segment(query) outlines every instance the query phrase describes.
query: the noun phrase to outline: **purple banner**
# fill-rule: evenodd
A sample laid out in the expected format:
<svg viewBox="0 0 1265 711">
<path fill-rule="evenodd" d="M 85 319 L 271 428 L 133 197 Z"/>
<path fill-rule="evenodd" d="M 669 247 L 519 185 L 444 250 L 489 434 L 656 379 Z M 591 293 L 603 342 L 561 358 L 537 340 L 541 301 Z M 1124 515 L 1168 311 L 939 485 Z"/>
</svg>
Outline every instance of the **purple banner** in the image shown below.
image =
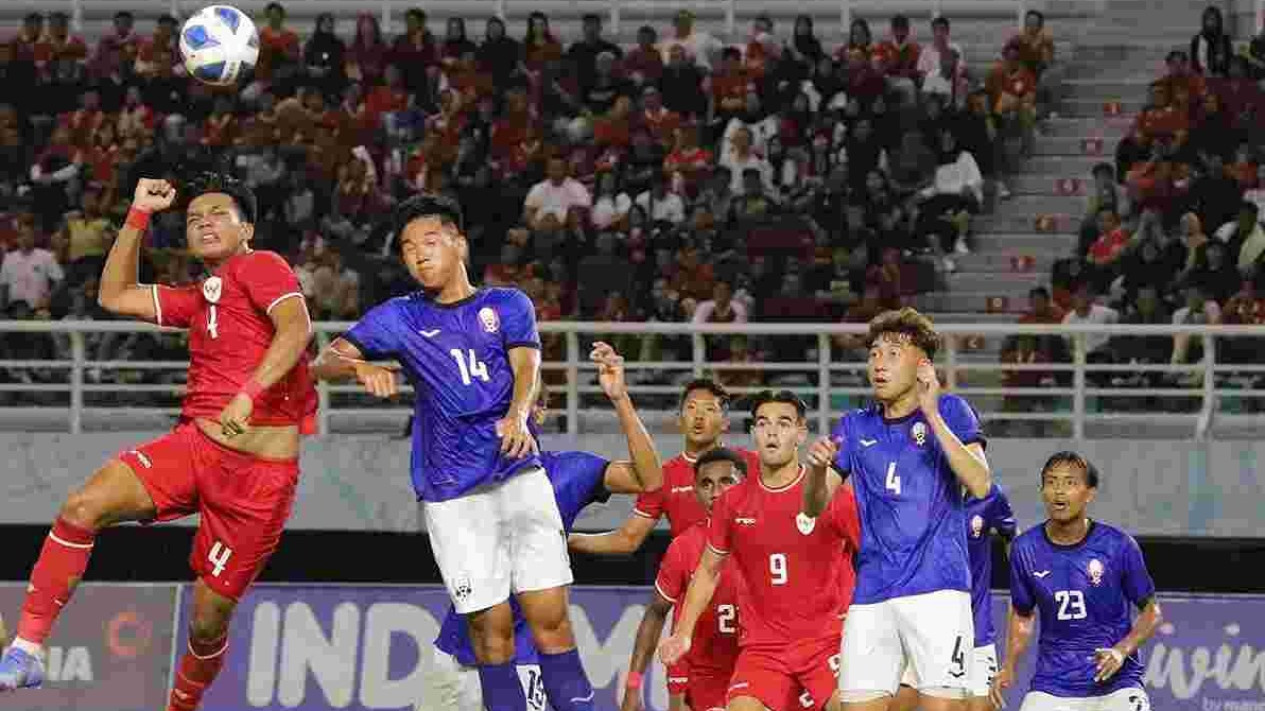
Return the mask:
<svg viewBox="0 0 1265 711">
<path fill-rule="evenodd" d="M 404 711 L 417 705 L 431 645 L 449 602 L 440 587 L 264 586 L 257 586 L 239 607 L 231 635 L 231 652 L 224 672 L 205 698 L 204 711 L 276 710 L 300 708 L 310 711 L 333 709 Z M 1161 598 L 1167 622 L 1143 654 L 1153 708 L 1198 711 L 1230 711 L 1265 708 L 1265 596 L 1188 597 L 1172 595 Z M 572 617 L 584 664 L 596 689 L 599 710 L 614 711 L 649 588 L 578 588 L 573 591 Z M 646 706 L 653 711 L 667 711 L 662 667 L 655 663 L 646 680 Z M 994 612 L 998 630 L 1004 634 L 1005 597 L 998 594 Z M 1010 698 L 1016 709 L 1025 686 L 1022 682 Z M 1035 645 L 1020 676 L 1026 682 Z M 183 649 L 183 631 L 176 649 Z"/>
<path fill-rule="evenodd" d="M 7 711 L 31 711 L 53 709 L 64 711 L 149 711 L 166 707 L 170 671 L 173 618 L 179 585 L 158 585 L 82 584 L 61 616 L 48 643 L 44 688 L 17 692 L 5 698 L 2 707 Z M 25 595 L 26 583 L 0 584 L 0 610 L 13 614 L 20 610 Z M 10 622 L 17 622 L 15 613 Z"/>
</svg>

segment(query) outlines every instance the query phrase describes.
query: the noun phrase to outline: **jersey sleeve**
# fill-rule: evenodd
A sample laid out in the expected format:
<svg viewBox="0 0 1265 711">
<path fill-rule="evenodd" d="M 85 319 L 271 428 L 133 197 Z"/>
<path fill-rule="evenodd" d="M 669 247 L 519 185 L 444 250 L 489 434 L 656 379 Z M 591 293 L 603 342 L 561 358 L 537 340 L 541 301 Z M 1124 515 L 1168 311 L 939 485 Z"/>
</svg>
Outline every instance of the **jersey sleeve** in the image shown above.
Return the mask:
<svg viewBox="0 0 1265 711">
<path fill-rule="evenodd" d="M 662 486 L 656 490 L 639 494 L 636 500 L 633 510 L 633 514 L 657 521 L 664 514 L 665 504 L 665 491 L 668 487 Z"/>
<path fill-rule="evenodd" d="M 1002 489 L 997 488 L 989 509 L 988 524 L 1002 539 L 1009 541 L 1015 537 L 1017 529 L 1017 522 L 1009 501 Z"/>
<path fill-rule="evenodd" d="M 397 301 L 392 299 L 372 309 L 359 320 L 350 330 L 343 334 L 342 338 L 356 347 L 367 360 L 376 360 L 392 357 L 400 351 L 399 332 L 400 328 Z"/>
<path fill-rule="evenodd" d="M 949 428 L 963 444 L 970 444 L 976 442 L 986 446 L 986 439 L 979 418 L 973 407 L 965 400 L 958 396 L 949 394 L 942 397 L 940 403 L 940 412 Z"/>
<path fill-rule="evenodd" d="M 848 544 L 849 548 L 853 551 L 859 550 L 860 542 L 860 525 L 854 490 L 850 483 L 846 482 L 837 488 L 822 517 L 824 523 L 828 524 L 833 531 Z"/>
<path fill-rule="evenodd" d="M 507 290 L 502 321 L 502 331 L 506 350 L 518 347 L 527 347 L 539 349 L 541 346 L 535 318 L 535 308 L 530 298 L 519 290 Z"/>
<path fill-rule="evenodd" d="M 657 591 L 662 597 L 675 605 L 680 603 L 687 589 L 692 571 L 685 561 L 683 556 L 684 546 L 682 537 L 677 537 L 669 547 L 662 561 L 654 584 Z"/>
<path fill-rule="evenodd" d="M 251 255 L 250 259 L 246 260 L 238 273 L 243 287 L 252 305 L 265 313 L 269 313 L 279 303 L 290 298 L 304 298 L 297 275 L 285 260 L 274 252 L 261 251 Z"/>
<path fill-rule="evenodd" d="M 719 497 L 713 505 L 708 525 L 708 547 L 723 555 L 728 555 L 731 549 L 732 527 L 732 517 L 730 513 L 730 494 L 736 489 L 731 489 Z"/>
<path fill-rule="evenodd" d="M 1142 553 L 1138 544 L 1131 536 L 1125 535 L 1121 552 L 1123 567 L 1121 586 L 1125 597 L 1136 606 L 1141 607 L 1155 595 L 1155 585 L 1146 567 Z"/>
<path fill-rule="evenodd" d="M 1025 616 L 1030 616 L 1036 605 L 1035 595 L 1029 583 L 1029 579 L 1023 563 L 1024 556 L 1018 551 L 1012 551 L 1010 558 L 1010 592 L 1012 605 L 1016 611 Z"/>
<path fill-rule="evenodd" d="M 155 308 L 155 323 L 160 326 L 184 329 L 189 327 L 194 316 L 198 311 L 202 302 L 201 288 L 196 285 L 175 287 L 154 284 L 150 286 Z"/>
</svg>

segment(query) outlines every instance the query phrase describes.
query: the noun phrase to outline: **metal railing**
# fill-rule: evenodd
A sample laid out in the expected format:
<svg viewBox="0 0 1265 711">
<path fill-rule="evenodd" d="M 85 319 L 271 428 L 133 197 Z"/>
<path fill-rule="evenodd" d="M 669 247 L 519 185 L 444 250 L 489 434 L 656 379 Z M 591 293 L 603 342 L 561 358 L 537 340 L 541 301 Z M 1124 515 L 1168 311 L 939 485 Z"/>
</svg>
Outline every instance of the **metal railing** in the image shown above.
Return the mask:
<svg viewBox="0 0 1265 711">
<path fill-rule="evenodd" d="M 1257 415 L 1235 411 L 1243 404 L 1265 397 L 1265 365 L 1218 361 L 1218 346 L 1248 336 L 1265 345 L 1265 326 L 1071 326 L 955 323 L 938 326 L 945 343 L 937 361 L 947 388 L 970 399 L 984 420 L 999 423 L 1026 422 L 1048 428 L 1046 434 L 1085 438 L 1087 424 L 1112 423 L 1144 427 L 1162 423 L 1182 427 L 1180 436 L 1207 437 L 1214 421 L 1257 423 Z M 739 395 L 772 386 L 794 390 L 810 404 L 812 425 L 825 432 L 842 412 L 863 402 L 868 395 L 863 348 L 846 340 L 864 335 L 863 324 L 745 324 L 723 325 L 551 322 L 540 325 L 548 354 L 542 367 L 554 398 L 562 400 L 566 433 L 578 434 L 610 415 L 585 349 L 598 338 L 623 342 L 631 390 L 646 415 L 666 422 L 675 414 L 675 399 L 682 380 L 707 374 L 724 379 L 749 378 L 731 389 Z M 181 360 L 90 360 L 87 341 L 94 334 L 162 333 L 162 329 L 146 324 L 120 321 L 0 321 L 0 337 L 6 353 L 28 346 L 39 333 L 62 340 L 59 357 L 0 361 L 0 396 L 9 402 L 0 412 L 18 430 L 28 418 L 53 415 L 72 434 L 85 431 L 85 414 L 117 426 L 129 416 L 175 416 L 184 384 L 172 381 L 188 364 Z M 1202 339 L 1203 358 L 1187 364 L 1096 363 L 1091 359 L 1086 339 L 1109 337 L 1180 337 Z M 333 432 L 332 417 L 355 423 L 378 422 L 377 431 L 397 428 L 409 411 L 405 402 L 381 402 L 365 396 L 356 384 L 320 383 L 319 433 Z M 1069 341 L 1069 361 L 1020 364 L 999 361 L 996 338 L 1021 335 L 1061 337 Z M 710 338 L 739 335 L 761 343 L 766 351 L 790 356 L 756 362 L 714 362 L 707 359 Z M 323 322 L 314 324 L 316 345 L 322 347 L 351 324 Z M 1008 387 L 1004 377 L 1031 372 L 1040 382 Z M 679 356 L 659 360 L 652 353 L 666 341 L 674 342 Z M 158 406 L 146 398 L 166 399 Z"/>
</svg>

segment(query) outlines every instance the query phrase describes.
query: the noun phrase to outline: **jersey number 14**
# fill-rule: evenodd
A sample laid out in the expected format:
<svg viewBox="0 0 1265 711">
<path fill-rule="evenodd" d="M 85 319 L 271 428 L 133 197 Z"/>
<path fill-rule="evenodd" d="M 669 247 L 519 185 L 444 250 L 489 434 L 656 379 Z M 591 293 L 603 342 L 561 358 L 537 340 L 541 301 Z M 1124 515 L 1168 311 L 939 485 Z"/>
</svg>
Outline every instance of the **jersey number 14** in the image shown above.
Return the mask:
<svg viewBox="0 0 1265 711">
<path fill-rule="evenodd" d="M 460 349 L 454 348 L 449 351 L 458 367 L 463 385 L 470 386 L 475 377 L 485 382 L 489 382 L 489 375 L 487 365 L 479 360 L 474 350 L 470 349 L 464 352 Z"/>
</svg>

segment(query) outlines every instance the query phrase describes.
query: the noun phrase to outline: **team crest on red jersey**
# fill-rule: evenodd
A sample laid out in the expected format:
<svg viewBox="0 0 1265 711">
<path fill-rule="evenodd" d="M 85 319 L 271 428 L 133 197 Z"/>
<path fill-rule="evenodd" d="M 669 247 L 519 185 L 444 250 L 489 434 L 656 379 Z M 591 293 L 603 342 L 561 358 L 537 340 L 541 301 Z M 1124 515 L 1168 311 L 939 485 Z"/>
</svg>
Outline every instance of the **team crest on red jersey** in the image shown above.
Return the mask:
<svg viewBox="0 0 1265 711">
<path fill-rule="evenodd" d="M 223 284 L 221 278 L 217 276 L 211 276 L 204 281 L 202 288 L 203 295 L 207 302 L 213 304 L 217 304 L 222 296 Z"/>
<path fill-rule="evenodd" d="M 816 518 L 811 517 L 802 512 L 796 516 L 796 525 L 800 533 L 806 536 L 811 534 L 815 528 Z"/>
<path fill-rule="evenodd" d="M 492 334 L 496 333 L 499 329 L 499 318 L 495 310 L 490 307 L 484 307 L 478 311 L 478 317 L 485 332 Z"/>
</svg>

